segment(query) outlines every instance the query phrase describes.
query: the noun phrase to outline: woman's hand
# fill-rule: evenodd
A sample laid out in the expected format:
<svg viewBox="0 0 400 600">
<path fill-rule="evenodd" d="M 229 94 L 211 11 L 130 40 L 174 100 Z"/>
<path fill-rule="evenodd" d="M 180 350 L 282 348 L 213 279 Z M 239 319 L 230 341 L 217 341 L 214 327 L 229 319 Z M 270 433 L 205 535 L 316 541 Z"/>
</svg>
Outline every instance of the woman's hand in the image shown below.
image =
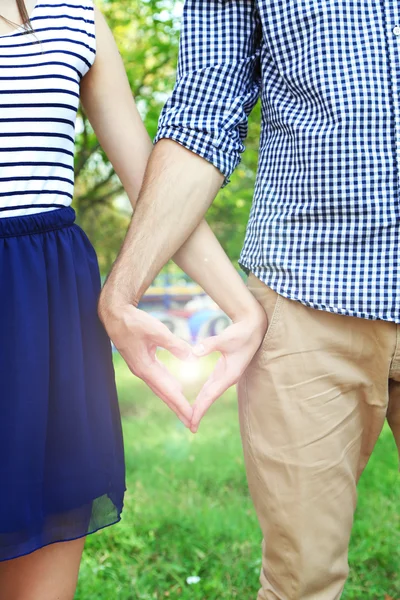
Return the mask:
<svg viewBox="0 0 400 600">
<path fill-rule="evenodd" d="M 266 333 L 268 322 L 264 309 L 259 304 L 258 308 L 253 306 L 252 310 L 240 317 L 220 335 L 208 338 L 193 349 L 193 355 L 202 357 L 218 351 L 222 354 L 213 372 L 202 388 L 193 406 L 193 416 L 191 420 L 190 428 L 193 433 L 197 431 L 201 420 L 210 407 L 228 388 L 237 383 L 259 348 Z"/>
</svg>

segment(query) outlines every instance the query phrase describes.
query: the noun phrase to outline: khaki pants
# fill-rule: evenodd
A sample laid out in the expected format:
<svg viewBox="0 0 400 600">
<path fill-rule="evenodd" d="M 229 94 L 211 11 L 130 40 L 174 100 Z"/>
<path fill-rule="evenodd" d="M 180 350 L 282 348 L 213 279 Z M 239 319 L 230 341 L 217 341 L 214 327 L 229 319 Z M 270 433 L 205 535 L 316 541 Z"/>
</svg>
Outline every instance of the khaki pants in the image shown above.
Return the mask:
<svg viewBox="0 0 400 600">
<path fill-rule="evenodd" d="M 278 295 L 255 277 L 250 275 L 249 288 L 266 310 L 269 320 L 269 328 L 261 347 L 239 383 L 239 399 L 241 428 L 249 486 L 264 536 L 261 584 L 258 600 L 336 600 L 340 598 L 348 573 L 348 547 L 356 501 L 356 484 L 369 458 L 387 417 L 400 449 L 400 326 L 393 323 L 342 316 L 316 310 Z"/>
</svg>

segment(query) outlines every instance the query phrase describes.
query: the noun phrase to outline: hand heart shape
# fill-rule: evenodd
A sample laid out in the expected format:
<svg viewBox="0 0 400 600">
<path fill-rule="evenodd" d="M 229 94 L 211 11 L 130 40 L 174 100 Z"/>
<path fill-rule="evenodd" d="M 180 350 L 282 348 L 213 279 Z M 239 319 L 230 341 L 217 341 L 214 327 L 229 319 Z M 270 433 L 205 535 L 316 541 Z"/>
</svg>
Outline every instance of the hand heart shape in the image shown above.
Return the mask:
<svg viewBox="0 0 400 600">
<path fill-rule="evenodd" d="M 161 398 L 178 417 L 193 433 L 197 432 L 201 420 L 215 400 L 221 396 L 226 390 L 237 382 L 257 351 L 265 334 L 267 323 L 265 313 L 249 314 L 232 324 L 219 335 L 205 339 L 198 345 L 194 347 L 176 336 L 163 324 L 154 317 L 130 304 L 124 304 L 111 311 L 100 310 L 99 315 L 111 339 L 133 373 L 144 381 L 157 396 Z M 157 357 L 157 348 L 163 348 L 182 361 L 182 369 L 191 369 L 195 360 L 219 351 L 220 355 L 212 374 L 206 379 L 192 406 L 183 394 L 182 381 L 171 373 L 168 369 Z"/>
</svg>

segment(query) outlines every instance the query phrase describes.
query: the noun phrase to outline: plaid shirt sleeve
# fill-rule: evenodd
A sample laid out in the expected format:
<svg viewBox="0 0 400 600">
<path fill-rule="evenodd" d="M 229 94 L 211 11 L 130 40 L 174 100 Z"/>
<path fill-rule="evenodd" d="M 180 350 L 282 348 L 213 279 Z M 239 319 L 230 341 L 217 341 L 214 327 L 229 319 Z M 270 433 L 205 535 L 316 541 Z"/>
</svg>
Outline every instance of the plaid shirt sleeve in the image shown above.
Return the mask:
<svg viewBox="0 0 400 600">
<path fill-rule="evenodd" d="M 260 88 L 260 48 L 260 30 L 259 17 L 255 7 L 255 0 L 185 0 L 178 66 L 177 79 L 173 93 L 161 113 L 155 143 L 163 138 L 172 139 L 213 164 L 226 176 L 225 184 L 240 161 L 240 155 L 244 150 L 243 142 L 247 134 L 247 119 L 259 96 Z"/>
</svg>

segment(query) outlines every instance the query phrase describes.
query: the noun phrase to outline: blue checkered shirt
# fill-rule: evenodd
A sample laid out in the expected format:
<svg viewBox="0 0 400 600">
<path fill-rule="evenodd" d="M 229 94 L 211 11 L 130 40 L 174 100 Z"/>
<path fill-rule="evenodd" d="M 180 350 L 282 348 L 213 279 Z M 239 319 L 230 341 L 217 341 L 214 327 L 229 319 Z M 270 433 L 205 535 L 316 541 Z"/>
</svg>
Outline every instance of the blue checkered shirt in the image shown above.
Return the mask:
<svg viewBox="0 0 400 600">
<path fill-rule="evenodd" d="M 262 123 L 257 180 L 241 264 L 280 294 L 315 308 L 352 316 L 400 322 L 400 276 L 399 259 L 400 225 L 399 180 L 400 146 L 400 2 L 391 0 L 187 0 L 184 9 L 177 80 L 174 90 L 161 115 L 156 141 L 162 138 L 172 139 L 214 164 L 228 178 L 239 162 L 247 129 L 247 117 L 260 95 L 262 104 Z"/>
</svg>

